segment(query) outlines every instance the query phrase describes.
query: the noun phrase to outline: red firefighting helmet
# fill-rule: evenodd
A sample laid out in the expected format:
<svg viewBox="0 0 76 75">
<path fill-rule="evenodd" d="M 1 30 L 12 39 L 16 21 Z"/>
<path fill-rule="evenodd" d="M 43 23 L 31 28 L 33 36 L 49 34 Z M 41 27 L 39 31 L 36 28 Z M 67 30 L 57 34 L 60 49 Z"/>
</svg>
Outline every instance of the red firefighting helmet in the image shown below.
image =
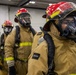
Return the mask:
<svg viewBox="0 0 76 75">
<path fill-rule="evenodd" d="M 17 22 L 18 22 L 18 21 L 17 17 L 21 14 L 25 14 L 24 13 L 31 15 L 28 13 L 28 10 L 24 8 L 20 8 L 17 12 L 15 16 L 15 17 L 14 21 Z"/>
<path fill-rule="evenodd" d="M 46 23 L 43 28 L 44 30 L 49 31 L 49 25 L 51 21 L 52 23 L 52 20 L 60 19 L 64 19 L 66 16 L 70 15 L 71 16 L 76 15 L 76 5 L 72 2 L 60 2 L 56 4 L 53 4 L 47 7 L 46 12 L 46 14 L 42 16 L 44 17 L 42 18 L 46 18 Z"/>
<path fill-rule="evenodd" d="M 7 26 L 12 27 L 13 27 L 13 25 L 11 21 L 10 20 L 6 20 L 2 25 L 2 29 L 4 27 L 9 27 Z"/>
</svg>

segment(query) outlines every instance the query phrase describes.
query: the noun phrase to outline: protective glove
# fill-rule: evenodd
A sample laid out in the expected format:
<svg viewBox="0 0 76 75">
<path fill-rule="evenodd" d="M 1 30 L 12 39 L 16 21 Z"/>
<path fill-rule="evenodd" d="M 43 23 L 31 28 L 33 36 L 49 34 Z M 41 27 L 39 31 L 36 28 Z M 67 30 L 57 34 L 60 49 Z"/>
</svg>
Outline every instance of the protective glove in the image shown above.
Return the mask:
<svg viewBox="0 0 76 75">
<path fill-rule="evenodd" d="M 0 66 L 0 70 L 2 70 L 3 66 L 1 64 Z"/>
<path fill-rule="evenodd" d="M 16 70 L 14 66 L 10 66 L 12 67 L 9 67 L 9 75 L 16 75 Z"/>
</svg>

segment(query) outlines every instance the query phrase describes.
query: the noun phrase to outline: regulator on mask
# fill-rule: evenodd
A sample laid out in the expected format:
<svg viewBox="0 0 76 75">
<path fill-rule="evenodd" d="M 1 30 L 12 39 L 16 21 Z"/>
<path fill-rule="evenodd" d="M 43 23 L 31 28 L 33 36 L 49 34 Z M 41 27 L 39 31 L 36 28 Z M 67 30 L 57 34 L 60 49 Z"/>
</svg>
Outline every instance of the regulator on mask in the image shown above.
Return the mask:
<svg viewBox="0 0 76 75">
<path fill-rule="evenodd" d="M 18 20 L 22 26 L 27 27 L 29 27 L 31 23 L 30 19 L 30 15 L 26 13 L 22 13 L 24 14 L 20 14 L 18 18 Z"/>
</svg>

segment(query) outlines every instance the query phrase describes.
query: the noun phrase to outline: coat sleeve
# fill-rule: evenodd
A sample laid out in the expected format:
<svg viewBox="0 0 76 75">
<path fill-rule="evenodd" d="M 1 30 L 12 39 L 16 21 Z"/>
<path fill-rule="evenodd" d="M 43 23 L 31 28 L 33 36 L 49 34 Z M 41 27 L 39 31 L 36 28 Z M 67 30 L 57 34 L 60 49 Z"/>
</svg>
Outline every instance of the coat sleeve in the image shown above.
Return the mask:
<svg viewBox="0 0 76 75">
<path fill-rule="evenodd" d="M 7 37 L 5 41 L 5 47 L 4 45 L 5 55 L 5 60 L 8 61 L 14 60 L 13 53 L 14 44 L 15 40 L 15 31 L 12 31 Z"/>
<path fill-rule="evenodd" d="M 29 60 L 28 63 L 28 71 L 27 75 L 43 75 L 47 74 L 48 68 L 48 63 L 47 65 L 48 61 L 48 56 L 47 58 L 48 55 L 47 44 L 44 44 L 47 42 L 43 41 L 40 45 L 36 47 L 33 53 L 32 52 Z"/>
</svg>

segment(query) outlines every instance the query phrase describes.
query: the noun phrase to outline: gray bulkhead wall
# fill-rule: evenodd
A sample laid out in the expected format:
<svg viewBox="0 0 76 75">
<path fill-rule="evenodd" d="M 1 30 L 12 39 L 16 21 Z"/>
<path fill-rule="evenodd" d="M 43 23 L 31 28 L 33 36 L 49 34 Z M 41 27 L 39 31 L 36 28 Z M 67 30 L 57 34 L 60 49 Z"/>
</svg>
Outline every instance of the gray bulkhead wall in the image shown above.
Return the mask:
<svg viewBox="0 0 76 75">
<path fill-rule="evenodd" d="M 14 22 L 15 15 L 17 10 L 21 8 L 17 7 L 13 7 L 0 5 L 0 36 L 3 31 L 2 26 L 2 25 L 4 21 L 10 19 L 8 20 L 12 20 L 11 21 L 14 25 L 14 26 L 18 25 L 18 24 Z M 42 16 L 45 12 L 45 10 L 38 9 L 26 8 L 29 12 L 31 15 L 31 24 L 33 28 L 37 31 L 40 31 L 40 28 L 39 27 L 44 25 L 46 21 L 44 20 L 46 19 L 42 18 Z"/>
<path fill-rule="evenodd" d="M 0 5 L 0 36 L 3 31 L 2 26 L 2 25 L 4 22 L 4 21 L 8 19 L 8 6 L 6 6 Z"/>
</svg>

